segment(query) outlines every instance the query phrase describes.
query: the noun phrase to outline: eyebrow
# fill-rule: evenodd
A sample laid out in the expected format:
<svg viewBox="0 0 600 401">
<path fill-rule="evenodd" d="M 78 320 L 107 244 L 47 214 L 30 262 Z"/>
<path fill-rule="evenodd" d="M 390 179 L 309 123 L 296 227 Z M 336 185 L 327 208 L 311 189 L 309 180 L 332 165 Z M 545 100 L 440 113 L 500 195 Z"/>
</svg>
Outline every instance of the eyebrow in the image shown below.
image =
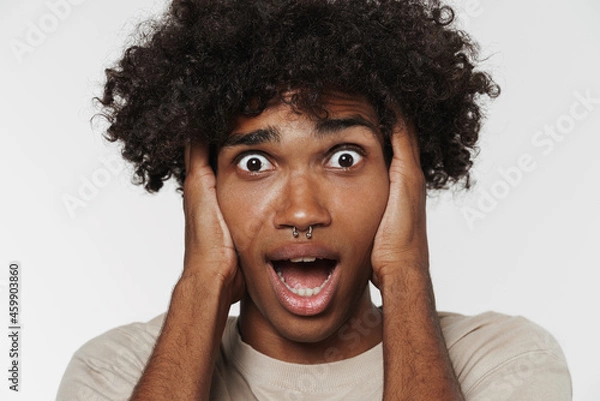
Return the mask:
<svg viewBox="0 0 600 401">
<path fill-rule="evenodd" d="M 222 146 L 223 147 L 246 146 L 250 146 L 270 142 L 279 142 L 281 138 L 281 133 L 275 128 L 270 126 L 264 129 L 260 129 L 246 133 L 233 133 L 226 139 Z"/>
<path fill-rule="evenodd" d="M 245 133 L 232 133 L 223 143 L 222 147 L 251 146 L 271 142 L 279 142 L 281 139 L 281 133 L 275 127 L 269 126 L 268 127 Z M 354 116 L 346 118 L 341 118 L 327 119 L 317 122 L 315 133 L 317 137 L 323 137 L 329 134 L 334 134 L 349 128 L 358 126 L 367 127 L 376 137 L 379 131 L 370 121 L 360 116 Z"/>
<path fill-rule="evenodd" d="M 368 128 L 375 135 L 377 135 L 379 131 L 376 126 L 366 119 L 358 115 L 346 118 L 340 118 L 326 119 L 318 122 L 316 127 L 316 131 L 319 136 L 324 136 L 328 134 L 334 134 L 345 129 L 360 126 Z"/>
</svg>

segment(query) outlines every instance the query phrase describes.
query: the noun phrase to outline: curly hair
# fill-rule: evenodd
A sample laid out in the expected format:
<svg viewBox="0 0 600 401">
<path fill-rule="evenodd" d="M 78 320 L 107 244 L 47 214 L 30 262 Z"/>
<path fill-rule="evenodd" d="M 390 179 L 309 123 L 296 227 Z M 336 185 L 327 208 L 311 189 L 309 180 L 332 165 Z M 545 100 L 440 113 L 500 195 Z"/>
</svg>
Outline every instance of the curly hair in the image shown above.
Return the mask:
<svg viewBox="0 0 600 401">
<path fill-rule="evenodd" d="M 483 97 L 496 98 L 500 89 L 488 73 L 475 70 L 478 59 L 477 45 L 463 31 L 453 28 L 454 10 L 436 0 L 174 0 L 164 15 L 137 28 L 136 45 L 129 47 L 114 67 L 107 69 L 103 96 L 96 99 L 101 105 L 100 115 L 110 123 L 104 138 L 123 143 L 122 156 L 135 165 L 133 182 L 151 192 L 159 191 L 165 181 L 174 175 L 182 190 L 185 174 L 183 153 L 186 142 L 199 138 L 218 147 L 231 131 L 233 121 L 240 115 L 256 115 L 264 110 L 269 100 L 294 89 L 293 107 L 323 118 L 322 94 L 329 88 L 364 97 L 372 104 L 380 119 L 382 133 L 388 140 L 399 109 L 402 118 L 411 123 L 417 131 L 422 167 L 428 189 L 446 189 L 462 180 L 466 189 L 470 187 L 469 171 L 479 150 L 476 145 L 483 116 Z"/>
</svg>

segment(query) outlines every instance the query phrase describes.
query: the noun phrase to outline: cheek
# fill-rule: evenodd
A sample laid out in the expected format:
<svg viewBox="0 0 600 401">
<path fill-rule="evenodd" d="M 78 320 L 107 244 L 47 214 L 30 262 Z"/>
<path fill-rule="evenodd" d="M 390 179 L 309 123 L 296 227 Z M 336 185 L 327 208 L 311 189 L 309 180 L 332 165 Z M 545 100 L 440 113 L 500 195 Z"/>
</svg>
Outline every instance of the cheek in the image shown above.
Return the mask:
<svg viewBox="0 0 600 401">
<path fill-rule="evenodd" d="M 353 204 L 355 214 L 361 217 L 363 224 L 377 227 L 383 215 L 389 196 L 389 176 L 387 170 L 382 163 L 381 168 L 376 169 L 370 174 L 366 175 L 364 179 L 357 183 L 354 189 L 356 193 Z"/>
<path fill-rule="evenodd" d="M 386 178 L 385 180 L 377 180 L 376 185 L 368 186 L 369 190 L 364 192 L 358 206 L 362 225 L 372 240 L 373 239 L 381 221 L 384 212 L 386 207 L 389 194 L 389 184 Z"/>
<path fill-rule="evenodd" d="M 247 251 L 252 249 L 253 242 L 258 238 L 260 233 L 268 222 L 273 209 L 270 195 L 255 188 L 251 189 L 246 187 L 238 182 L 217 179 L 217 199 L 226 224 L 230 232 L 235 246 L 238 253 L 242 258 Z"/>
<path fill-rule="evenodd" d="M 343 188 L 342 190 L 338 187 L 335 192 L 337 216 L 344 228 L 345 233 L 352 236 L 352 243 L 360 246 L 356 250 L 371 246 L 385 210 L 389 194 L 389 182 L 384 170 L 384 175 L 378 175 L 357 183 L 349 187 Z"/>
</svg>

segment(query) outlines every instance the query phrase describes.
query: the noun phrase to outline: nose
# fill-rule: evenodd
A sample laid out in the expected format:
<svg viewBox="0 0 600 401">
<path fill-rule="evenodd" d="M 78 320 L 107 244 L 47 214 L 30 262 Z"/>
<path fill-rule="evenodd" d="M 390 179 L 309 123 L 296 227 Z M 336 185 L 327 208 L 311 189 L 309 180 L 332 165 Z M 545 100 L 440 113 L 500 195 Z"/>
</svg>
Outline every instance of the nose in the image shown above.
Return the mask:
<svg viewBox="0 0 600 401">
<path fill-rule="evenodd" d="M 318 180 L 314 179 L 305 174 L 288 178 L 279 203 L 279 207 L 275 216 L 275 224 L 278 229 L 287 229 L 295 227 L 300 232 L 308 232 L 309 228 L 313 229 L 317 227 L 325 227 L 331 225 L 331 215 L 327 203 L 327 196 Z"/>
</svg>

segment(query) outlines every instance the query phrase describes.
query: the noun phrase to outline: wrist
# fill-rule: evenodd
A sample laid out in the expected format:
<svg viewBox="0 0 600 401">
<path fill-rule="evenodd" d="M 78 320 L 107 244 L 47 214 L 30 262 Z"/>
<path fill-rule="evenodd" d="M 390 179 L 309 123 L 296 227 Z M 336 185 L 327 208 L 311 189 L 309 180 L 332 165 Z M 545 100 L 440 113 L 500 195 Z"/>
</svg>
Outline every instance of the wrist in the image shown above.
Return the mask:
<svg viewBox="0 0 600 401">
<path fill-rule="evenodd" d="M 245 285 L 244 287 L 243 277 L 237 263 L 237 259 L 229 260 L 225 258 L 213 259 L 208 259 L 200 254 L 186 251 L 184 259 L 184 268 L 179 281 L 190 290 L 200 291 L 207 294 L 212 297 L 216 297 L 229 305 L 239 300 L 243 294 Z"/>
<path fill-rule="evenodd" d="M 196 271 L 192 272 L 184 271 L 175 286 L 173 293 L 181 297 L 191 300 L 196 300 L 202 303 L 203 307 L 213 300 L 220 304 L 230 305 L 229 299 L 231 298 L 232 286 L 227 284 L 227 280 L 218 274 L 211 274 L 208 272 L 202 272 Z"/>
<path fill-rule="evenodd" d="M 404 292 L 413 289 L 422 289 L 431 283 L 428 263 L 421 261 L 409 260 L 385 265 L 374 271 L 374 274 L 377 278 L 379 289 L 383 295 L 387 292 L 392 292 L 396 290 Z"/>
</svg>

